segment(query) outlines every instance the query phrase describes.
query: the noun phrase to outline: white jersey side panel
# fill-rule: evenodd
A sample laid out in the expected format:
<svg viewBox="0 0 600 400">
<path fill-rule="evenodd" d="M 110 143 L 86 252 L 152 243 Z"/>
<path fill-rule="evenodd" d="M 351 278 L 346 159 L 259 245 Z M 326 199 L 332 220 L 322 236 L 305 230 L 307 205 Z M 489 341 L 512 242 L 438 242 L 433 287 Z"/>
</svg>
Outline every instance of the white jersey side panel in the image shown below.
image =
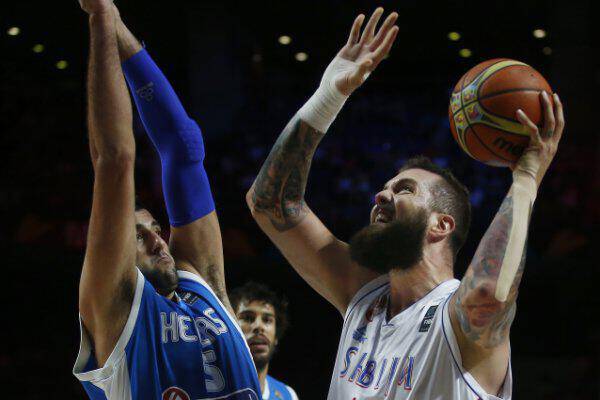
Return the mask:
<svg viewBox="0 0 600 400">
<path fill-rule="evenodd" d="M 81 339 L 79 352 L 73 370 L 74 375 L 83 383 L 90 384 L 102 390 L 106 398 L 128 400 L 132 399 L 130 380 L 126 357 L 125 348 L 132 334 L 138 315 L 145 279 L 141 272 L 137 269 L 137 276 L 136 287 L 130 313 L 124 328 L 112 352 L 103 367 L 87 371 L 86 367 L 90 361 L 93 351 L 92 341 L 80 318 Z"/>
<path fill-rule="evenodd" d="M 329 400 L 351 399 L 438 400 L 483 400 L 510 399 L 512 390 L 510 362 L 500 398 L 487 394 L 469 373 L 463 370 L 458 346 L 450 321 L 448 310 L 448 301 L 461 282 L 454 279 L 442 283 L 417 302 L 390 320 L 386 321 L 389 286 L 388 276 L 382 276 L 364 286 L 353 298 L 346 313 L 328 397 Z"/>
</svg>

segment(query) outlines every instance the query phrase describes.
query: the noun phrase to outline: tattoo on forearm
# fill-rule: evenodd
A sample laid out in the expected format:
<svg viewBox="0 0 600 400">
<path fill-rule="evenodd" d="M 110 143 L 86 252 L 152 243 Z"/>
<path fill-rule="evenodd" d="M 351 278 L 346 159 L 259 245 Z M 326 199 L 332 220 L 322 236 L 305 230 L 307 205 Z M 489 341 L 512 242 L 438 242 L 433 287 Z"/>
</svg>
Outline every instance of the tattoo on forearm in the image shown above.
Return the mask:
<svg viewBox="0 0 600 400">
<path fill-rule="evenodd" d="M 306 215 L 304 196 L 308 175 L 313 155 L 324 134 L 316 130 L 295 116 L 286 127 L 279 137 L 261 169 L 254 183 L 254 190 L 252 194 L 252 201 L 255 211 L 264 213 L 269 216 L 271 222 L 278 231 L 285 231 L 299 224 Z"/>
<path fill-rule="evenodd" d="M 461 329 L 469 339 L 486 347 L 493 347 L 503 342 L 508 334 L 510 325 L 514 319 L 516 311 L 516 299 L 525 264 L 527 242 L 525 240 L 523 254 L 506 302 L 499 302 L 494 297 L 497 281 L 507 247 L 513 220 L 513 198 L 510 193 L 505 199 L 494 219 L 481 241 L 472 262 L 459 287 L 456 298 L 456 312 Z M 515 222 L 530 224 L 529 220 Z M 530 204 L 529 219 L 531 215 L 531 206 Z"/>
</svg>

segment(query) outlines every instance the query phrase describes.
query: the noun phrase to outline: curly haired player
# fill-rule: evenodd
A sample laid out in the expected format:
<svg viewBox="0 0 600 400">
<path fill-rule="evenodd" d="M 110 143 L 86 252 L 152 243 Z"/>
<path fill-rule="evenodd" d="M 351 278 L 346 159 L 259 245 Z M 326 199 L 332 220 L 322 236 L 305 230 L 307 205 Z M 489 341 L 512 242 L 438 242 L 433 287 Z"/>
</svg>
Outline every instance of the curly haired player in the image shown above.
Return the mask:
<svg viewBox="0 0 600 400">
<path fill-rule="evenodd" d="M 254 282 L 247 282 L 246 284 L 231 291 L 229 295 L 235 313 L 250 348 L 257 370 L 262 391 L 262 400 L 297 400 L 298 396 L 292 388 L 268 374 L 270 362 L 276 351 L 277 347 L 289 324 L 287 308 L 288 304 L 286 299 L 276 293 L 265 285 Z"/>
</svg>

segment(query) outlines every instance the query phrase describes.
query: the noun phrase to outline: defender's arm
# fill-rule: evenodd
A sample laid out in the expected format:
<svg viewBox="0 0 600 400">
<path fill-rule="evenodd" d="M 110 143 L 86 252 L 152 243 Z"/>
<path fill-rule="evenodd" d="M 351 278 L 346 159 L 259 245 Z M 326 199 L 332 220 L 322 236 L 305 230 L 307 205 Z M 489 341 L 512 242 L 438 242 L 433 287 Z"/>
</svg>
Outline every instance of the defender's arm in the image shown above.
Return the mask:
<svg viewBox="0 0 600 400">
<path fill-rule="evenodd" d="M 525 262 L 526 233 L 530 220 L 531 211 L 538 187 L 554 156 L 564 127 L 562 107 L 558 96 L 554 95 L 554 111 L 548 95 L 542 93 L 541 98 L 544 111 L 545 126 L 541 137 L 536 126 L 520 110 L 517 114 L 518 119 L 528 128 L 531 138 L 530 144 L 515 167 L 513 174 L 514 181 L 495 218 L 485 234 L 465 275 L 459 288 L 452 298 L 450 313 L 455 330 L 466 348 L 460 351 L 480 351 L 477 349 L 491 349 L 501 346 L 507 349 L 509 329 L 516 313 L 516 300 Z"/>
<path fill-rule="evenodd" d="M 114 15 L 110 1 L 83 1 L 82 7 L 89 13 L 90 45 L 88 76 L 88 125 L 90 140 L 90 149 L 94 166 L 94 183 L 92 207 L 88 233 L 86 251 L 79 289 L 79 308 L 84 324 L 94 339 L 100 365 L 108 355 L 103 352 L 111 349 L 124 324 L 132 299 L 136 279 L 135 262 L 134 180 L 133 173 L 135 153 L 135 145 L 131 126 L 132 122 L 131 107 L 118 56 Z"/>
<path fill-rule="evenodd" d="M 397 29 L 394 24 L 398 14 L 392 12 L 376 34 L 377 23 L 384 11 L 379 7 L 373 14 L 361 35 L 360 31 L 364 16 L 360 15 L 355 19 L 347 43 L 326 70 L 318 90 L 291 120 L 279 137 L 246 197 L 248 205 L 257 223 L 276 245 L 301 276 L 318 292 L 343 313 L 354 294 L 367 282 L 377 276 L 374 272 L 364 269 L 351 260 L 347 244 L 336 238 L 307 206 L 304 197 L 311 161 L 317 146 L 349 95 L 362 84 L 368 75 L 379 63 L 389 51 L 396 37 Z"/>
<path fill-rule="evenodd" d="M 170 248 L 178 269 L 186 270 L 200 275 L 209 283 L 219 298 L 229 307 L 224 276 L 224 265 L 221 233 L 206 172 L 203 167 L 204 149 L 202 136 L 199 128 L 194 121 L 189 118 L 173 89 L 158 67 L 120 18 L 118 18 L 118 38 L 120 55 L 124 66 L 124 70 L 144 126 L 161 157 L 163 173 L 163 189 L 171 226 Z"/>
</svg>

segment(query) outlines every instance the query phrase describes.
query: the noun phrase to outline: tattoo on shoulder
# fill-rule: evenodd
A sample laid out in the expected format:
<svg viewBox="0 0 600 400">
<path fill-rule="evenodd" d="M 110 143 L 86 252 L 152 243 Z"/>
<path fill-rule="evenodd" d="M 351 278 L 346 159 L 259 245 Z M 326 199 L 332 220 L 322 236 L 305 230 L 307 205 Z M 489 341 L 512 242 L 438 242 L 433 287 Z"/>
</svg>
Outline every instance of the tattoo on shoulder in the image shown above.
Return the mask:
<svg viewBox="0 0 600 400">
<path fill-rule="evenodd" d="M 306 215 L 306 208 L 304 196 L 308 175 L 314 153 L 324 134 L 316 130 L 295 116 L 286 127 L 279 137 L 262 167 L 255 181 L 252 196 L 252 202 L 256 211 L 267 214 L 274 227 L 281 232 L 292 228 L 300 223 Z"/>
</svg>

